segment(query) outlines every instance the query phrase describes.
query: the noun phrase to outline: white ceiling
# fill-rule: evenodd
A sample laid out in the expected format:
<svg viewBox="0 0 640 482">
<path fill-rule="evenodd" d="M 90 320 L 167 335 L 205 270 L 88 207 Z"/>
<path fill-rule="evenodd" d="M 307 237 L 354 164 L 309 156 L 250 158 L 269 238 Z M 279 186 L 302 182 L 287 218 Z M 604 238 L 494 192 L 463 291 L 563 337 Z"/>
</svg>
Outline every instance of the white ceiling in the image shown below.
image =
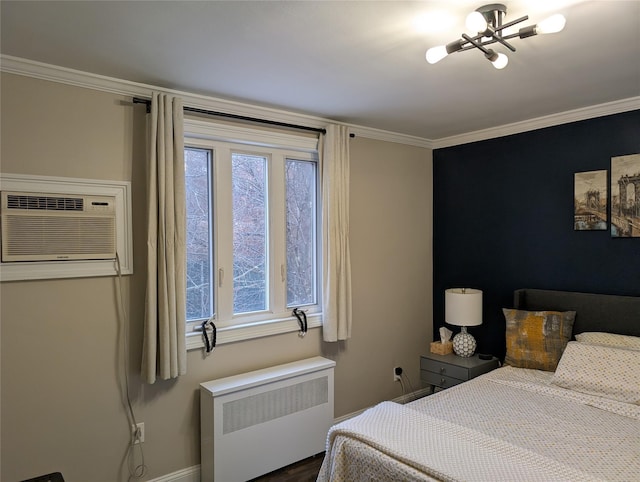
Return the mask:
<svg viewBox="0 0 640 482">
<path fill-rule="evenodd" d="M 539 0 L 507 2 L 506 22 L 528 14 L 530 19 L 517 27 L 533 24 L 556 12 L 564 14 L 568 23 L 561 33 L 514 40 L 515 54 L 499 46 L 494 49 L 509 54 L 510 62 L 504 70 L 495 70 L 478 50 L 456 53 L 432 66 L 423 58 L 428 47 L 452 42 L 463 34 L 465 14 L 486 3 L 481 0 L 435 1 L 13 1 L 1 1 L 1 54 L 156 86 L 256 104 L 331 119 L 346 123 L 434 140 L 568 111 L 640 96 L 640 1 L 585 1 Z M 417 15 L 436 12 L 449 14 L 452 22 L 442 19 L 434 33 L 419 32 L 412 23 Z"/>
</svg>

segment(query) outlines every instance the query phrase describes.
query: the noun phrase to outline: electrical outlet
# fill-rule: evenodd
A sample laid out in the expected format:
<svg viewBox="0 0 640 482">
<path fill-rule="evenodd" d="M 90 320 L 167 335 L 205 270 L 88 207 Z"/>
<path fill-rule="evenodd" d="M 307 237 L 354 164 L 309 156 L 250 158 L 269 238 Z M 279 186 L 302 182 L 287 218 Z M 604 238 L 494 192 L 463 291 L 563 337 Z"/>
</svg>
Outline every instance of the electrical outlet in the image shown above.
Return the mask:
<svg viewBox="0 0 640 482">
<path fill-rule="evenodd" d="M 401 367 L 394 367 L 393 376 L 393 381 L 401 381 L 401 377 L 403 370 Z"/>
<path fill-rule="evenodd" d="M 132 437 L 134 441 L 134 444 L 143 443 L 145 440 L 145 433 L 144 422 L 140 422 L 135 425 L 132 425 Z"/>
</svg>

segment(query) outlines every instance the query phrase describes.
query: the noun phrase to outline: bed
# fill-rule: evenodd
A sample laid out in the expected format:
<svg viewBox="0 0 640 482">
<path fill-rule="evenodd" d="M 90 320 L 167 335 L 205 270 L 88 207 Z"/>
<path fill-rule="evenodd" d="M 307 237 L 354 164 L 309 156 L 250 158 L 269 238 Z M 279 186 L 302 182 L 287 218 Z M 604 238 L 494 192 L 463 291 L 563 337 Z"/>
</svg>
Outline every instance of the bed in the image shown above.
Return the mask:
<svg viewBox="0 0 640 482">
<path fill-rule="evenodd" d="M 398 481 L 590 481 L 595 480 L 640 481 L 640 297 L 591 294 L 558 291 L 525 289 L 514 292 L 514 309 L 505 310 L 507 351 L 504 366 L 467 382 L 405 405 L 384 402 L 331 428 L 327 440 L 327 452 L 318 478 L 319 482 Z M 565 337 L 562 342 L 546 339 L 541 344 L 537 331 L 541 323 L 545 338 L 553 331 Z M 540 345 L 546 351 L 540 355 Z"/>
</svg>

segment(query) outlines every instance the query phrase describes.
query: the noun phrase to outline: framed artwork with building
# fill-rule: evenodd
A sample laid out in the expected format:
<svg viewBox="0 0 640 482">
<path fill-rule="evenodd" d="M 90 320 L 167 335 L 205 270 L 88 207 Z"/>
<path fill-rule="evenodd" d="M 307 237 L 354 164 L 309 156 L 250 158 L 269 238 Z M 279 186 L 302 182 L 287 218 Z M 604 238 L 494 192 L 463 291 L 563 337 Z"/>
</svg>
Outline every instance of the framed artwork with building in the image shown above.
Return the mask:
<svg viewBox="0 0 640 482">
<path fill-rule="evenodd" d="M 611 157 L 611 237 L 640 237 L 640 154 Z"/>
<path fill-rule="evenodd" d="M 579 172 L 574 174 L 574 230 L 606 230 L 608 226 L 607 223 L 607 201 L 608 197 L 607 188 L 607 170 L 597 170 L 599 171 Z"/>
</svg>

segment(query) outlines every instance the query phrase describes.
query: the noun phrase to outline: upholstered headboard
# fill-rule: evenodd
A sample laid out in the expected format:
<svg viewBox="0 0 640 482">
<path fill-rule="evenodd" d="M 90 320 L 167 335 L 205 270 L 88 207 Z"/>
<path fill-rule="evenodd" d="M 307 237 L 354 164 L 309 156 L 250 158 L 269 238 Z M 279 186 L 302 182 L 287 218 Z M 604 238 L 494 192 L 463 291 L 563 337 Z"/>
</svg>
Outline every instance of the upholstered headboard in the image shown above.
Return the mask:
<svg viewBox="0 0 640 482">
<path fill-rule="evenodd" d="M 534 311 L 550 310 L 559 311 L 576 311 L 575 323 L 573 329 L 573 334 L 589 331 L 600 331 L 627 335 L 640 336 L 640 297 L 584 293 L 535 289 L 519 289 L 514 292 L 514 307 L 521 310 Z"/>
</svg>

